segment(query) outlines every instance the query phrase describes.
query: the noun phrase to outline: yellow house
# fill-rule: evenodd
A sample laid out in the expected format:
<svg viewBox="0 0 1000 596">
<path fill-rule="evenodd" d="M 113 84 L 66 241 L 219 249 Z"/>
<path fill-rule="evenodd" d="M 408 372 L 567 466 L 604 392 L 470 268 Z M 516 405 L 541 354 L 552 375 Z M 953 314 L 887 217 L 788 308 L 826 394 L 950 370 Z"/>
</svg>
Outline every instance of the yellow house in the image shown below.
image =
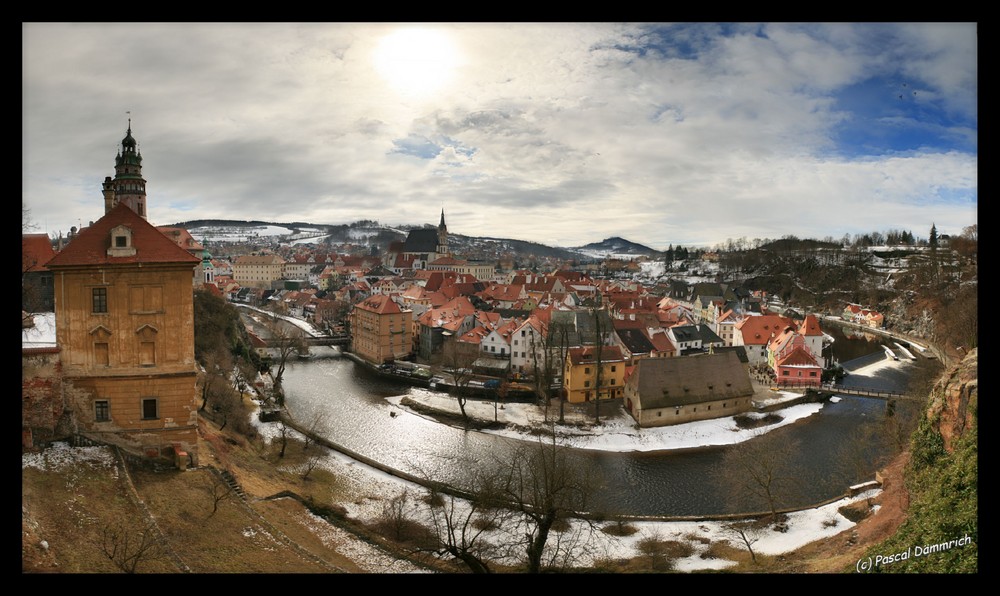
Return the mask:
<svg viewBox="0 0 1000 596">
<path fill-rule="evenodd" d="M 563 388 L 567 400 L 573 404 L 598 399 L 610 399 L 622 397 L 623 392 L 626 361 L 619 346 L 578 346 L 568 350 L 565 363 Z"/>
<path fill-rule="evenodd" d="M 56 337 L 60 352 L 65 400 L 73 415 L 78 433 L 151 457 L 172 458 L 180 467 L 197 463 L 197 404 L 192 273 L 201 261 L 170 240 L 122 201 L 82 232 L 46 264 L 54 277 Z"/>
<path fill-rule="evenodd" d="M 238 257 L 232 265 L 233 279 L 242 286 L 266 289 L 271 287 L 272 282 L 283 278 L 285 262 L 280 256 L 272 254 L 268 255 L 246 255 Z"/>
<path fill-rule="evenodd" d="M 358 356 L 371 363 L 380 364 L 402 358 L 410 354 L 412 347 L 412 311 L 402 309 L 388 295 L 374 295 L 354 305 L 350 315 L 351 349 Z"/>
</svg>

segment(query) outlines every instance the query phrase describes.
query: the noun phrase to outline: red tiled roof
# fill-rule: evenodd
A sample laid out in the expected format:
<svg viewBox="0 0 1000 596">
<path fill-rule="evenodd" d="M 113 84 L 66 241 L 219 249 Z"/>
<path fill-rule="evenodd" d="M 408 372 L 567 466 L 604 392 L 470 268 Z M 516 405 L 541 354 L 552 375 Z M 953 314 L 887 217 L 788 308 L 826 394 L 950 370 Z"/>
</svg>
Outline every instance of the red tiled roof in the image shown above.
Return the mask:
<svg viewBox="0 0 1000 596">
<path fill-rule="evenodd" d="M 807 366 L 820 367 L 814 357 L 805 349 L 798 345 L 784 357 L 776 361 L 776 365 L 781 366 Z"/>
<path fill-rule="evenodd" d="M 393 314 L 402 312 L 399 306 L 389 296 L 383 295 L 375 295 L 358 303 L 356 306 L 361 309 L 380 314 Z"/>
<path fill-rule="evenodd" d="M 45 265 L 56 253 L 47 234 L 22 234 L 22 273 L 30 272 L 45 271 Z"/>
<path fill-rule="evenodd" d="M 568 353 L 572 363 L 576 365 L 596 362 L 596 350 L 594 346 L 585 346 L 583 347 L 571 348 Z M 623 361 L 624 357 L 620 349 L 616 346 L 602 346 L 601 355 L 601 359 L 602 363 L 606 362 Z"/>
<path fill-rule="evenodd" d="M 204 247 L 191 235 L 187 229 L 179 227 L 161 226 L 157 226 L 158 230 L 173 241 L 182 248 L 189 251 L 196 250 L 204 250 Z"/>
<path fill-rule="evenodd" d="M 742 334 L 744 345 L 757 345 L 766 344 L 771 340 L 772 334 L 776 335 L 782 333 L 786 327 L 795 325 L 791 319 L 777 315 L 760 315 L 758 316 L 748 316 L 742 322 L 737 324 L 736 327 Z"/>
<path fill-rule="evenodd" d="M 818 320 L 815 315 L 809 314 L 805 318 L 798 331 L 800 335 L 811 336 L 824 335 L 820 327 Z"/>
<path fill-rule="evenodd" d="M 113 265 L 143 263 L 185 263 L 195 265 L 201 261 L 173 242 L 124 203 L 118 205 L 93 224 L 85 228 L 61 251 L 45 265 L 50 268 L 89 265 Z M 108 256 L 107 251 L 110 246 L 110 231 L 121 224 L 131 229 L 132 245 L 136 250 L 132 256 Z"/>
</svg>

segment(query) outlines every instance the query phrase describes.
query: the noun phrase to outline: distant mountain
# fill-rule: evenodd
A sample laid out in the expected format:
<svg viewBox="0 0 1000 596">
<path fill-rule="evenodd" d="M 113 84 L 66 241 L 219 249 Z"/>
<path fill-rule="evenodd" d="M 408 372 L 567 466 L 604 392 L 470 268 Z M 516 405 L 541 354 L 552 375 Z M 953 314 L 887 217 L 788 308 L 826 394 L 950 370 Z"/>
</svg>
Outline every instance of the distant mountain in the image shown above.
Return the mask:
<svg viewBox="0 0 1000 596">
<path fill-rule="evenodd" d="M 600 242 L 587 244 L 583 246 L 574 248 L 572 250 L 596 257 L 619 256 L 654 256 L 660 254 L 660 252 L 647 246 L 629 241 L 618 236 L 608 238 Z"/>
</svg>

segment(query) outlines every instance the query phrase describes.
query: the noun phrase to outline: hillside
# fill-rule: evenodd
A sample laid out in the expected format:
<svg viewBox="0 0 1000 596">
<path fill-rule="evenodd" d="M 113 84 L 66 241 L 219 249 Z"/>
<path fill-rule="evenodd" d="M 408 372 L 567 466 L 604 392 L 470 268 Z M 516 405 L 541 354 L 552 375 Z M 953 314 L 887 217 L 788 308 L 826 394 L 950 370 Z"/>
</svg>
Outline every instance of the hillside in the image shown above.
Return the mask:
<svg viewBox="0 0 1000 596">
<path fill-rule="evenodd" d="M 628 257 L 645 256 L 656 258 L 660 256 L 661 252 L 641 244 L 635 243 L 617 236 L 604 239 L 601 241 L 574 248 L 573 250 L 596 258 L 613 257 Z"/>
<path fill-rule="evenodd" d="M 405 240 L 408 230 L 422 226 L 385 226 L 373 221 L 361 221 L 350 224 L 325 225 L 300 222 L 285 223 L 256 221 L 222 220 L 192 220 L 171 225 L 185 228 L 198 240 L 210 243 L 220 242 L 247 243 L 265 241 L 335 245 L 356 244 L 375 246 L 384 251 L 390 242 Z M 620 239 L 612 239 L 586 246 L 595 248 L 586 250 L 551 246 L 531 241 L 490 237 L 478 237 L 449 233 L 449 243 L 453 252 L 466 258 L 494 260 L 503 256 L 526 260 L 533 258 L 571 260 L 600 258 L 614 251 L 611 242 L 629 254 L 640 255 L 657 253 L 652 249 Z M 599 248 L 608 245 L 607 251 Z"/>
<path fill-rule="evenodd" d="M 200 448 L 202 466 L 185 472 L 138 467 L 118 460 L 110 449 L 98 447 L 71 449 L 58 447 L 22 457 L 22 570 L 31 573 L 112 573 L 120 570 L 101 550 L 109 531 L 128 531 L 139 538 L 149 519 L 155 519 L 156 548 L 138 562 L 137 572 L 387 573 L 429 570 L 459 572 L 463 569 L 412 552 L 426 537 L 426 531 L 391 514 L 398 487 L 390 481 L 372 483 L 371 476 L 354 466 L 314 467 L 318 447 L 290 438 L 284 453 L 274 435 L 268 443 L 235 435 L 202 418 Z M 925 422 L 913 437 L 913 457 L 906 453 L 882 470 L 884 491 L 869 501 L 875 513 L 859 507 L 860 522 L 842 532 L 778 556 L 758 556 L 755 563 L 740 549 L 720 541 L 709 548 L 716 556 L 738 562 L 727 571 L 739 573 L 855 573 L 855 564 L 871 553 L 893 552 L 908 545 L 936 543 L 968 534 L 978 542 L 976 495 L 977 357 L 976 351 L 942 376 L 932 393 Z M 976 571 L 978 550 L 973 546 L 953 549 L 945 556 L 924 559 L 929 570 L 952 572 Z M 604 562 L 602 571 L 652 571 L 669 569 L 668 560 L 646 554 L 629 561 Z M 232 492 L 221 470 L 235 478 L 242 494 Z M 926 568 L 900 565 L 886 571 L 914 572 Z M 680 542 L 665 541 L 663 547 L 684 553 Z"/>
</svg>

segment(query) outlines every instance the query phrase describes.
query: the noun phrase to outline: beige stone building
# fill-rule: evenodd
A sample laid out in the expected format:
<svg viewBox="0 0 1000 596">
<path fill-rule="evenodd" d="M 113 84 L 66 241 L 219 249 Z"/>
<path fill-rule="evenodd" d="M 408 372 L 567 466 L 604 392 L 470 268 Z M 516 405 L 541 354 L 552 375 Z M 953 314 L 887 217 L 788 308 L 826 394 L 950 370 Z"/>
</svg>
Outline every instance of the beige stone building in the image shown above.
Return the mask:
<svg viewBox="0 0 1000 596">
<path fill-rule="evenodd" d="M 278 255 L 245 255 L 237 258 L 232 265 L 233 279 L 242 286 L 266 289 L 271 288 L 272 282 L 283 279 L 285 261 Z"/>
<path fill-rule="evenodd" d="M 748 372 L 735 351 L 694 355 L 675 358 L 638 359 L 625 381 L 624 409 L 636 420 L 640 427 L 655 427 L 735 415 L 751 409 L 754 390 Z"/>
<path fill-rule="evenodd" d="M 80 233 L 47 264 L 54 278 L 56 335 L 62 372 L 62 391 L 67 407 L 72 413 L 79 434 L 155 458 L 170 458 L 182 467 L 197 462 L 197 404 L 192 273 L 200 261 L 166 237 L 122 201 Z"/>
<path fill-rule="evenodd" d="M 412 352 L 412 311 L 403 309 L 387 295 L 374 295 L 354 305 L 349 317 L 351 337 L 351 352 L 373 364 L 380 364 L 404 358 Z"/>
</svg>

